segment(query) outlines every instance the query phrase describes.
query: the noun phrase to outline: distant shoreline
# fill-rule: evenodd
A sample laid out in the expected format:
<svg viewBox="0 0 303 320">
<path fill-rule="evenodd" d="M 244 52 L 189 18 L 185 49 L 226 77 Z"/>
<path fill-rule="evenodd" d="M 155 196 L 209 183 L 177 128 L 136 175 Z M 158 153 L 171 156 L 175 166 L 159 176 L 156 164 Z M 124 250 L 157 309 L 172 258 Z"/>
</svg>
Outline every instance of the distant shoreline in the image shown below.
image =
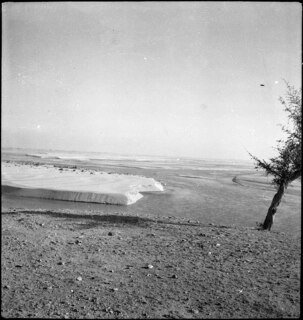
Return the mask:
<svg viewBox="0 0 303 320">
<path fill-rule="evenodd" d="M 75 150 L 44 149 L 21 148 L 7 147 L 2 147 L 2 153 L 7 153 L 12 154 L 15 150 L 17 154 L 26 155 L 39 158 L 44 155 L 47 157 L 48 154 L 52 154 L 60 158 L 60 155 L 64 154 L 71 155 L 87 155 L 89 154 L 93 156 L 100 155 L 104 155 L 106 159 L 124 159 L 136 160 L 142 158 L 144 159 L 140 161 L 154 161 L 161 160 L 181 161 L 179 160 L 190 161 L 212 162 L 221 163 L 235 163 L 244 164 L 248 165 L 253 166 L 252 160 L 248 159 L 217 158 L 201 157 L 179 156 L 156 155 L 138 154 L 126 154 L 114 152 L 83 151 Z"/>
</svg>

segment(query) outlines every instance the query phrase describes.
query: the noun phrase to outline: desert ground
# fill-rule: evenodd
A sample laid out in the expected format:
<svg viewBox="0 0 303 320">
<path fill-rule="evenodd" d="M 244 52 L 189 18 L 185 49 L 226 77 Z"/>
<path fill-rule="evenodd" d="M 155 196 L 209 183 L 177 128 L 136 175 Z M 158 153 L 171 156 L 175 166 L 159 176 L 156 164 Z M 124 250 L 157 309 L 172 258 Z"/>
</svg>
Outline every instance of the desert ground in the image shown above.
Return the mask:
<svg viewBox="0 0 303 320">
<path fill-rule="evenodd" d="M 2 293 L 1 315 L 6 318 L 191 318 L 293 318 L 300 316 L 300 264 L 301 260 L 300 195 L 300 182 L 290 188 L 278 212 L 272 232 L 258 230 L 256 222 L 262 222 L 274 191 L 263 176 L 247 171 L 228 171 L 180 169 L 176 170 L 107 165 L 101 169 L 110 172 L 142 175 L 154 178 L 166 186 L 163 193 L 145 193 L 143 198 L 129 206 L 107 205 L 21 197 L 12 189 L 2 186 L 1 279 Z M 101 170 L 98 166 L 77 164 L 77 170 Z M 70 166 L 57 160 L 55 168 L 68 170 Z M 9 157 L 3 160 L 25 165 L 20 159 Z M 30 165 L 44 165 L 47 161 L 32 161 Z"/>
</svg>

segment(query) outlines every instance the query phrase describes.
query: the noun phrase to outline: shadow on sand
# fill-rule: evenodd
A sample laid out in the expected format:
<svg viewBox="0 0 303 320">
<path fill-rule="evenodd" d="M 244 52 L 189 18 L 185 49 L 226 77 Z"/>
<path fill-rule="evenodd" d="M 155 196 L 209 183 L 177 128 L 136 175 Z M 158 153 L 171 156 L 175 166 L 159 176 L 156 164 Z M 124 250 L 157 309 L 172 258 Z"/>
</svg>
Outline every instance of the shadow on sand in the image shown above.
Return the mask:
<svg viewBox="0 0 303 320">
<path fill-rule="evenodd" d="M 233 228 L 230 226 L 218 226 L 211 224 L 206 224 L 189 222 L 177 221 L 171 221 L 168 219 L 152 219 L 143 217 L 127 215 L 108 214 L 104 215 L 100 214 L 77 214 L 73 213 L 59 212 L 48 210 L 45 211 L 41 210 L 25 210 L 15 209 L 15 211 L 6 211 L 2 212 L 2 215 L 28 214 L 43 215 L 47 215 L 56 218 L 61 218 L 67 220 L 83 220 L 86 222 L 79 227 L 84 229 L 92 228 L 100 226 L 104 223 L 114 224 L 129 225 L 144 227 L 154 223 L 159 224 L 177 225 L 194 226 L 204 227 L 209 226 L 223 228 Z"/>
</svg>

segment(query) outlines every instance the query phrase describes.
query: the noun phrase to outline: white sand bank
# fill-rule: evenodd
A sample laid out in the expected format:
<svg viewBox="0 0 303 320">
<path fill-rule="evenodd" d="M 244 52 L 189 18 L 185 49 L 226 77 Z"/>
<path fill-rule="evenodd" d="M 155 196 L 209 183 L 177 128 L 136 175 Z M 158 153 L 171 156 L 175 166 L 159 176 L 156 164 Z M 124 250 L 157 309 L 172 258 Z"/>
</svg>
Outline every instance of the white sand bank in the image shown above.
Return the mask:
<svg viewBox="0 0 303 320">
<path fill-rule="evenodd" d="M 101 172 L 95 172 L 91 173 L 86 171 L 82 172 L 79 170 L 66 169 L 60 170 L 54 167 L 45 165 L 41 166 L 23 165 L 12 163 L 2 163 L 2 186 L 6 186 L 18 188 L 17 193 L 21 196 L 61 200 L 101 203 L 125 205 L 129 205 L 134 203 L 144 196 L 139 192 L 154 191 L 163 191 L 164 189 L 162 185 L 154 179 L 145 177 L 132 175 L 112 174 Z"/>
</svg>

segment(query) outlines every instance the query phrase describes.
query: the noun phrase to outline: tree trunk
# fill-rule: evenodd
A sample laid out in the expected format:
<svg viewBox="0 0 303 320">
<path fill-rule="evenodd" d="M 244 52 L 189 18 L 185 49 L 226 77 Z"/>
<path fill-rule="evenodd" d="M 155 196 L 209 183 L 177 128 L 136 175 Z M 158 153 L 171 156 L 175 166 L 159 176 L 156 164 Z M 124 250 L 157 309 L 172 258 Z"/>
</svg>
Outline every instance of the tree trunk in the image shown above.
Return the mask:
<svg viewBox="0 0 303 320">
<path fill-rule="evenodd" d="M 278 189 L 278 191 L 275 195 L 270 206 L 268 210 L 267 215 L 265 219 L 263 224 L 263 228 L 264 230 L 268 230 L 270 231 L 273 224 L 273 219 L 279 205 L 287 187 L 285 183 L 281 183 Z"/>
</svg>

